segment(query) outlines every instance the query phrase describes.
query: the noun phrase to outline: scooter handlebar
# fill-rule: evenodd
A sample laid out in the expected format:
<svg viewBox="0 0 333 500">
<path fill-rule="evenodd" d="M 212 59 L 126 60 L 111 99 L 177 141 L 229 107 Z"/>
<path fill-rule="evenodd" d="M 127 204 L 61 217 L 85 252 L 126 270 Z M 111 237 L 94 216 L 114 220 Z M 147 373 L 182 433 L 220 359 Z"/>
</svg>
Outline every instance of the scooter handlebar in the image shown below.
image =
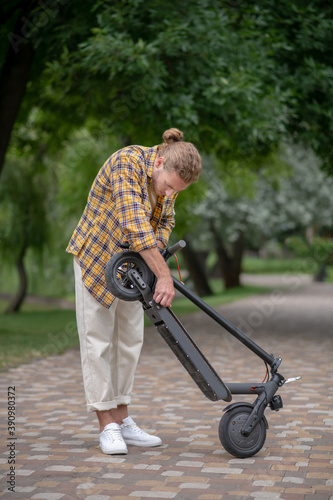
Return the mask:
<svg viewBox="0 0 333 500">
<path fill-rule="evenodd" d="M 183 240 L 178 241 L 178 242 L 162 251 L 162 254 L 165 259 L 166 260 L 177 252 L 181 250 L 186 247 L 186 242 Z"/>
<path fill-rule="evenodd" d="M 183 240 L 178 241 L 178 242 L 171 246 L 166 248 L 167 249 L 159 249 L 161 253 L 165 260 L 167 260 L 173 255 L 184 248 L 185 248 L 186 244 L 187 243 Z M 129 242 L 124 242 L 119 244 L 120 248 L 125 249 L 129 249 L 130 245 Z"/>
</svg>

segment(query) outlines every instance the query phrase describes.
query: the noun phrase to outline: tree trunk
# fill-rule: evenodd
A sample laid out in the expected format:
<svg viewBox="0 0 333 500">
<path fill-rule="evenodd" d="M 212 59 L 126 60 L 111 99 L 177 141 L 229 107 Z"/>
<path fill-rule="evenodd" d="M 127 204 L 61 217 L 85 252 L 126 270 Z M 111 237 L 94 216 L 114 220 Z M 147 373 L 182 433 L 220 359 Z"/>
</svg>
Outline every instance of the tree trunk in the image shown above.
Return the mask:
<svg viewBox="0 0 333 500">
<path fill-rule="evenodd" d="M 206 276 L 204 264 L 198 253 L 194 251 L 190 244 L 187 241 L 186 247 L 182 250 L 182 254 L 187 268 L 194 285 L 195 291 L 199 296 L 207 296 L 212 295 L 212 291 L 210 287 Z"/>
<path fill-rule="evenodd" d="M 324 282 L 327 277 L 327 265 L 326 263 L 322 265 L 318 271 L 314 276 L 313 280 L 316 282 Z"/>
<path fill-rule="evenodd" d="M 0 174 L 1 174 L 13 127 L 20 108 L 29 78 L 34 54 L 34 48 L 30 38 L 34 35 L 33 26 L 29 20 L 31 12 L 38 4 L 35 0 L 28 2 L 22 2 L 22 9 L 18 14 L 18 18 L 13 28 L 13 32 L 7 34 L 9 45 L 5 62 L 2 71 L 0 79 L 0 107 L 1 111 L 0 116 Z"/>
<path fill-rule="evenodd" d="M 225 289 L 241 286 L 240 279 L 242 258 L 244 249 L 244 234 L 241 230 L 237 239 L 234 243 L 233 242 L 231 256 L 229 255 L 217 230 L 213 221 L 210 221 L 210 228 L 214 236 L 215 242 L 215 248 L 217 253 L 219 269 L 224 280 Z"/>
<path fill-rule="evenodd" d="M 16 262 L 16 266 L 18 271 L 19 277 L 19 286 L 18 290 L 16 294 L 11 301 L 5 312 L 10 313 L 18 312 L 23 302 L 26 295 L 27 289 L 27 276 L 26 271 L 24 265 L 24 257 L 26 249 L 24 248 L 20 254 Z"/>
</svg>

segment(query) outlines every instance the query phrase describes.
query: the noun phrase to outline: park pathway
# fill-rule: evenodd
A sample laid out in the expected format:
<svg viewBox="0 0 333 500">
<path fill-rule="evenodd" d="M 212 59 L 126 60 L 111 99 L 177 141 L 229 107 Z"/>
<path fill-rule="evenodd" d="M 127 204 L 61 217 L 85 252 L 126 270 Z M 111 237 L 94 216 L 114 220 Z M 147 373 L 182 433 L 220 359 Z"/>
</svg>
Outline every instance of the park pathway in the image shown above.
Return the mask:
<svg viewBox="0 0 333 500">
<path fill-rule="evenodd" d="M 128 456 L 107 456 L 100 453 L 95 415 L 86 413 L 82 384 L 78 349 L 71 350 L 60 356 L 45 358 L 1 373 L 1 415 L 0 494 L 4 499 L 89 500 L 141 500 L 150 499 L 209 500 L 283 499 L 288 500 L 333 500 L 333 284 L 308 284 L 304 286 L 295 278 L 275 287 L 274 292 L 219 307 L 219 311 L 267 351 L 283 358 L 280 372 L 286 377 L 303 376 L 300 381 L 283 386 L 279 392 L 285 407 L 278 412 L 266 411 L 269 427 L 264 447 L 256 456 L 246 459 L 236 459 L 223 450 L 218 437 L 218 424 L 226 404 L 222 401 L 212 403 L 204 397 L 153 327 L 147 328 L 145 343 L 137 372 L 131 414 L 141 426 L 159 435 L 164 445 L 154 449 L 129 448 Z M 184 318 L 184 324 L 225 382 L 250 381 L 260 382 L 265 376 L 264 364 L 239 343 L 198 311 Z M 14 387 L 16 412 L 15 433 L 10 437 L 7 427 L 7 387 Z M 236 396 L 234 402 L 247 398 Z M 12 483 L 15 491 L 8 490 Z"/>
</svg>

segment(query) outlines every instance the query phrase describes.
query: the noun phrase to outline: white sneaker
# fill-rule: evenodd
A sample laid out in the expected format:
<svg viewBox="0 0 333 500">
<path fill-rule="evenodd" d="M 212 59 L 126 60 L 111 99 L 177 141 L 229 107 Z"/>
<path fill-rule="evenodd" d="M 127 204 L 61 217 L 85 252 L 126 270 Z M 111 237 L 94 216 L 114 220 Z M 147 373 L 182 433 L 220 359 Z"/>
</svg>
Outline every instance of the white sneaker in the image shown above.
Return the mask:
<svg viewBox="0 0 333 500">
<path fill-rule="evenodd" d="M 135 423 L 131 417 L 128 417 L 123 420 L 123 424 L 120 426 L 122 435 L 125 442 L 130 445 L 145 447 L 152 447 L 161 445 L 162 441 L 159 437 L 151 435 L 145 432 Z"/>
<path fill-rule="evenodd" d="M 122 436 L 121 428 L 118 424 L 114 423 L 109 423 L 111 424 L 106 425 L 104 429 L 100 434 L 99 445 L 103 453 L 108 454 L 127 454 L 128 450 L 125 442 Z"/>
</svg>

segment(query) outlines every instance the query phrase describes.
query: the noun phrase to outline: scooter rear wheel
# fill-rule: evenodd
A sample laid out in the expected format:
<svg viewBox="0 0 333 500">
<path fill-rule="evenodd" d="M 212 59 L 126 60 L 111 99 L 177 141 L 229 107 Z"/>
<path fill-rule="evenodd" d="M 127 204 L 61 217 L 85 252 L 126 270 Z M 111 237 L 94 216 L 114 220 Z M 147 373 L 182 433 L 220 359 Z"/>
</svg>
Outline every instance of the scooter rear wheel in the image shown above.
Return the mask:
<svg viewBox="0 0 333 500">
<path fill-rule="evenodd" d="M 259 452 L 264 444 L 266 437 L 266 426 L 264 421 L 262 418 L 252 431 L 249 436 L 244 436 L 241 432 L 242 427 L 246 421 L 253 408 L 245 405 L 243 406 L 238 406 L 226 412 L 220 420 L 219 429 L 219 437 L 222 445 L 227 452 L 238 458 L 243 458 L 250 457 Z"/>
<path fill-rule="evenodd" d="M 136 270 L 147 285 L 151 288 L 153 287 L 155 280 L 155 276 L 148 266 L 138 253 L 130 251 L 125 251 L 116 254 L 111 258 L 107 264 L 105 271 L 105 278 L 107 286 L 111 293 L 118 298 L 127 301 L 134 301 L 139 300 L 143 297 L 140 291 L 132 282 L 126 273 L 131 269 Z"/>
</svg>

